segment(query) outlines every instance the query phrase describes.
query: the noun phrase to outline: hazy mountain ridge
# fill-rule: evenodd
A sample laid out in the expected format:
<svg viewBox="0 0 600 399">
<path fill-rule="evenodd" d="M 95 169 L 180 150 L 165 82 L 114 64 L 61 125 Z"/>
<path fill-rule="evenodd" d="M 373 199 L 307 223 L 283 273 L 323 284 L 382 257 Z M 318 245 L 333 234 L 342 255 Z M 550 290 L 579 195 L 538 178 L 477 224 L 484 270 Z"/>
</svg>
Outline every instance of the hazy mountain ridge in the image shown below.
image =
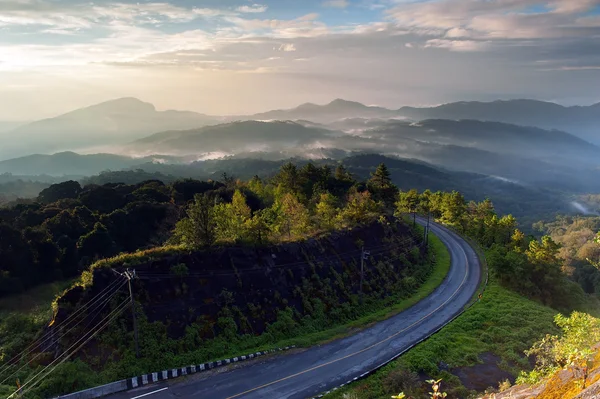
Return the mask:
<svg viewBox="0 0 600 399">
<path fill-rule="evenodd" d="M 306 103 L 292 109 L 282 110 L 275 110 L 244 117 L 240 117 L 240 119 L 273 120 L 307 120 L 319 123 L 329 123 L 341 119 L 351 117 L 390 118 L 398 116 L 396 111 L 381 107 L 373 106 L 367 106 L 358 102 L 336 99 L 325 105 L 319 105 L 311 103 Z"/>
<path fill-rule="evenodd" d="M 275 121 L 271 122 L 251 121 L 239 121 L 191 130 L 162 132 L 130 143 L 125 149 L 140 153 L 147 151 L 155 153 L 159 150 L 168 153 L 182 154 L 219 152 L 232 155 L 238 152 L 251 151 L 277 151 L 302 145 L 311 145 L 321 139 L 331 138 L 341 134 L 326 129 L 309 127 L 290 121 Z"/>
<path fill-rule="evenodd" d="M 399 114 L 408 118 L 417 120 L 430 119 L 450 119 L 454 120 L 469 119 L 484 121 L 494 121 L 526 126 L 534 126 L 546 129 L 556 129 L 570 132 L 595 143 L 600 142 L 600 103 L 588 106 L 574 106 L 566 107 L 555 103 L 533 100 L 498 100 L 490 102 L 455 102 L 427 108 L 403 107 L 398 110 Z"/>
<path fill-rule="evenodd" d="M 122 144 L 159 131 L 195 128 L 213 123 L 219 123 L 213 117 L 189 111 L 156 111 L 154 105 L 146 103 L 134 98 L 122 98 L 75 110 L 53 118 L 44 119 L 23 125 L 2 134 L 1 138 L 6 144 L 0 151 L 0 159 L 10 155 L 14 156 L 25 155 L 38 152 L 49 152 L 80 149 L 92 146 Z"/>
</svg>

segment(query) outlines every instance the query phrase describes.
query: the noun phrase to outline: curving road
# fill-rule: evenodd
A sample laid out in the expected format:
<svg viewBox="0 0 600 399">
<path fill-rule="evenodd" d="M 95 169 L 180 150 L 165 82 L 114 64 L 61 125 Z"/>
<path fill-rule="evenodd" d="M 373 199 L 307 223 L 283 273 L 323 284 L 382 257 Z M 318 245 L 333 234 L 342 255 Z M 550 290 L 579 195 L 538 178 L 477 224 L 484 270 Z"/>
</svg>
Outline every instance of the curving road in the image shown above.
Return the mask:
<svg viewBox="0 0 600 399">
<path fill-rule="evenodd" d="M 353 379 L 394 357 L 416 343 L 427 337 L 457 314 L 470 300 L 476 291 L 481 277 L 481 269 L 476 253 L 459 235 L 437 224 L 432 224 L 431 229 L 449 249 L 451 256 L 451 268 L 445 280 L 432 294 L 409 309 L 352 336 L 306 350 L 300 353 L 288 354 L 266 359 L 234 370 L 208 375 L 197 374 L 184 380 L 151 385 L 110 396 L 114 399 L 131 399 L 143 397 L 150 399 L 190 398 L 231 399 L 237 398 L 252 399 L 260 398 L 295 399 L 311 398 Z"/>
</svg>

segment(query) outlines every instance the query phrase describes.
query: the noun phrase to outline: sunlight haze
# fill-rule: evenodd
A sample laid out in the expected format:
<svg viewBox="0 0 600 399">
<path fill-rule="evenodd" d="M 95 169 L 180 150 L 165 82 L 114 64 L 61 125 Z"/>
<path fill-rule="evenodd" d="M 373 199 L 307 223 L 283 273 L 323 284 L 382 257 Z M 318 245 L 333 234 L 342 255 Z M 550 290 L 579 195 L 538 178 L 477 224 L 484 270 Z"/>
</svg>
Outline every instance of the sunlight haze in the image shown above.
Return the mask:
<svg viewBox="0 0 600 399">
<path fill-rule="evenodd" d="M 473 0 L 409 1 L 378 0 L 306 1 L 274 0 L 257 3 L 242 0 L 210 1 L 169 0 L 152 2 L 52 0 L 1 0 L 0 5 L 0 120 L 30 120 L 54 116 L 80 107 L 120 97 L 136 97 L 154 104 L 160 109 L 185 109 L 210 114 L 243 114 L 295 106 L 306 101 L 324 103 L 338 97 L 395 108 L 405 105 L 432 105 L 461 99 L 534 98 L 566 104 L 590 104 L 600 101 L 600 2 L 593 0 L 562 0 L 484 1 Z"/>
</svg>

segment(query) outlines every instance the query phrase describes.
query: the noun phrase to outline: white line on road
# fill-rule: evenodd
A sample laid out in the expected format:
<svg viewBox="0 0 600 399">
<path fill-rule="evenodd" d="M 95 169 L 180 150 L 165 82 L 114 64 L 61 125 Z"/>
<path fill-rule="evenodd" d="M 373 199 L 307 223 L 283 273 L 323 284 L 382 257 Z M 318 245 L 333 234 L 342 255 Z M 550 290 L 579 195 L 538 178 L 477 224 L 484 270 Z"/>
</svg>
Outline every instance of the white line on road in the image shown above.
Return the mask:
<svg viewBox="0 0 600 399">
<path fill-rule="evenodd" d="M 132 399 L 136 399 L 140 398 L 157 393 L 168 389 L 168 387 L 166 387 L 161 389 L 147 393 L 131 398 Z"/>
</svg>

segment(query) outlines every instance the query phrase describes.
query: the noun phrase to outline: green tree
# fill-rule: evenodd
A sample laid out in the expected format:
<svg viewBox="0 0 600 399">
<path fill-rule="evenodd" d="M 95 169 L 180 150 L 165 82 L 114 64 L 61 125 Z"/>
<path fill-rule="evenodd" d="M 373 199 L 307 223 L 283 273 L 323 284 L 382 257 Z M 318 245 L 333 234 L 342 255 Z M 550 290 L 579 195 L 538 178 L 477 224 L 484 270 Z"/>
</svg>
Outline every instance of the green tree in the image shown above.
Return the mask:
<svg viewBox="0 0 600 399">
<path fill-rule="evenodd" d="M 214 209 L 214 200 L 206 194 L 196 194 L 193 203 L 189 205 L 186 211 L 187 217 L 179 221 L 176 226 L 174 234 L 178 241 L 185 245 L 192 247 L 207 247 L 213 245 L 216 240 L 216 227 L 217 227 Z"/>
<path fill-rule="evenodd" d="M 396 216 L 399 217 L 404 213 L 413 213 L 413 225 L 416 225 L 416 213 L 419 209 L 420 199 L 419 195 L 416 189 L 412 189 L 407 192 L 399 192 L 397 200 L 395 204 L 396 206 Z"/>
<path fill-rule="evenodd" d="M 310 222 L 309 213 L 305 206 L 291 193 L 287 193 L 275 204 L 279 212 L 278 225 L 277 230 L 281 233 L 287 234 L 288 238 L 295 236 L 302 236 L 307 233 L 310 228 Z"/>
<path fill-rule="evenodd" d="M 573 369 L 575 375 L 582 379 L 584 383 L 587 376 L 588 363 L 594 354 L 593 346 L 600 340 L 600 320 L 582 312 L 573 312 L 570 317 L 566 317 L 561 314 L 555 316 L 554 322 L 562 331 L 562 335 L 548 335 L 533 345 L 531 349 L 525 352 L 529 356 L 534 356 L 536 360 L 536 366 L 531 373 L 522 373 L 518 382 L 527 382 L 534 383 L 558 370 L 569 368 Z"/>
<path fill-rule="evenodd" d="M 346 182 L 354 182 L 354 180 L 352 176 L 342 164 L 339 164 L 336 168 L 334 174 L 334 178 L 339 181 Z"/>
<path fill-rule="evenodd" d="M 315 214 L 319 227 L 326 230 L 331 230 L 335 227 L 335 223 L 336 217 L 339 212 L 339 208 L 337 206 L 337 198 L 331 194 L 327 192 L 320 195 L 320 199 L 315 208 Z"/>
<path fill-rule="evenodd" d="M 61 199 L 70 198 L 77 198 L 82 191 L 81 185 L 78 182 L 70 180 L 62 183 L 54 184 L 47 188 L 41 191 L 38 197 L 38 201 L 46 204 L 55 202 Z"/>
<path fill-rule="evenodd" d="M 91 259 L 108 257 L 114 255 L 116 251 L 116 246 L 107 229 L 102 223 L 98 222 L 95 225 L 93 230 L 79 239 L 77 246 L 80 254 Z"/>
<path fill-rule="evenodd" d="M 293 163 L 289 162 L 281 166 L 281 168 L 277 175 L 274 176 L 273 180 L 276 185 L 281 185 L 284 191 L 293 193 L 294 194 L 299 194 L 301 191 L 301 177 L 296 166 Z"/>
<path fill-rule="evenodd" d="M 219 240 L 235 242 L 246 238 L 246 223 L 251 217 L 251 211 L 246 202 L 246 197 L 242 194 L 240 190 L 235 190 L 231 203 L 221 203 L 216 205 L 214 209 L 214 214 L 216 226 L 216 235 Z"/>
<path fill-rule="evenodd" d="M 391 182 L 391 175 L 387 167 L 384 163 L 381 163 L 371 175 L 371 176 L 367 183 L 368 190 L 373 193 L 374 199 L 382 201 L 387 205 L 393 205 L 398 191 L 397 187 Z"/>
<path fill-rule="evenodd" d="M 381 204 L 374 201 L 369 191 L 362 192 L 354 191 L 349 194 L 347 204 L 338 215 L 338 220 L 347 225 L 351 225 L 365 223 L 376 218 L 381 214 L 382 208 Z"/>
<path fill-rule="evenodd" d="M 245 229 L 247 232 L 249 239 L 253 242 L 260 244 L 267 242 L 270 231 L 269 221 L 268 214 L 267 210 L 261 210 L 254 213 L 250 219 L 246 220 L 245 225 Z"/>
</svg>

